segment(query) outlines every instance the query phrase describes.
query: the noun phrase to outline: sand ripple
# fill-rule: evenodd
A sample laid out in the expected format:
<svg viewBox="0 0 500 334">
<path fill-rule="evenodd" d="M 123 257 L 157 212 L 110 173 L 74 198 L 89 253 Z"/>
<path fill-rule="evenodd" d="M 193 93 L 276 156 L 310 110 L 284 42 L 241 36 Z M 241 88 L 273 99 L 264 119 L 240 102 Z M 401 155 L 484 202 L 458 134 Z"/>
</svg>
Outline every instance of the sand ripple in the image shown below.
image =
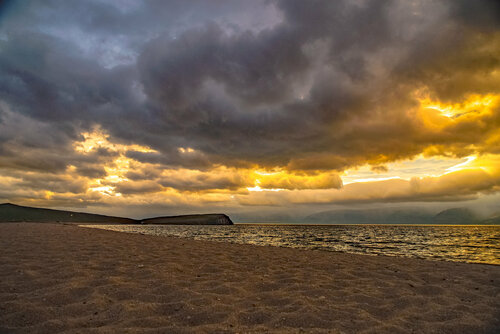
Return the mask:
<svg viewBox="0 0 500 334">
<path fill-rule="evenodd" d="M 0 232 L 0 333 L 294 333 L 500 333 L 500 266 L 439 262 L 388 257 L 374 257 L 326 252 L 232 244 L 150 236 L 80 228 L 74 225 L 28 224 L 1 224 Z"/>
</svg>

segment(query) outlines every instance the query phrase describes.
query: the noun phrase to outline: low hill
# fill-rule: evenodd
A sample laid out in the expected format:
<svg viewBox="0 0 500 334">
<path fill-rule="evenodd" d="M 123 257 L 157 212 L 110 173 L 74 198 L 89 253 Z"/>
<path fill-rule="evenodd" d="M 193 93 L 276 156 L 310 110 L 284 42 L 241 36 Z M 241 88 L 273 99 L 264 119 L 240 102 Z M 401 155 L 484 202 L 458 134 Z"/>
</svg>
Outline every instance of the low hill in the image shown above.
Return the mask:
<svg viewBox="0 0 500 334">
<path fill-rule="evenodd" d="M 161 224 L 184 225 L 233 225 L 233 223 L 227 215 L 223 214 L 198 214 L 196 215 L 191 215 L 171 216 L 159 217 L 144 219 L 139 222 L 142 224 Z"/>
<path fill-rule="evenodd" d="M 0 204 L 0 222 L 66 222 L 89 223 L 95 223 L 144 224 L 161 224 L 184 225 L 232 225 L 233 223 L 227 215 L 223 214 L 203 214 L 189 215 L 171 216 L 150 218 L 142 220 L 138 220 L 127 218 L 86 213 L 21 206 L 9 203 Z"/>
<path fill-rule="evenodd" d="M 102 223 L 138 223 L 134 219 L 94 214 L 50 209 L 29 207 L 17 205 L 9 203 L 0 204 L 0 222 L 69 222 Z"/>
</svg>

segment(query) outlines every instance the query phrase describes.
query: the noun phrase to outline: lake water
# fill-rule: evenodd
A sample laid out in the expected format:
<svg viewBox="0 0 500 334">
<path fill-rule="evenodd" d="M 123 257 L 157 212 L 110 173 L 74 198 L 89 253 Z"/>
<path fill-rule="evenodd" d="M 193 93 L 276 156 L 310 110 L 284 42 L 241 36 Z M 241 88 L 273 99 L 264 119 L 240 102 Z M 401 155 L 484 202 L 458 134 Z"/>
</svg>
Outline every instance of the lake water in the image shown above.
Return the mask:
<svg viewBox="0 0 500 334">
<path fill-rule="evenodd" d="M 80 226 L 132 233 L 139 233 L 163 236 L 169 236 L 245 244 L 287 247 L 333 251 L 361 254 L 411 257 L 428 259 L 476 263 L 500 264 L 500 226 L 435 226 L 383 225 L 277 225 L 237 224 L 230 226 L 212 226 L 148 225 L 82 225 Z"/>
</svg>

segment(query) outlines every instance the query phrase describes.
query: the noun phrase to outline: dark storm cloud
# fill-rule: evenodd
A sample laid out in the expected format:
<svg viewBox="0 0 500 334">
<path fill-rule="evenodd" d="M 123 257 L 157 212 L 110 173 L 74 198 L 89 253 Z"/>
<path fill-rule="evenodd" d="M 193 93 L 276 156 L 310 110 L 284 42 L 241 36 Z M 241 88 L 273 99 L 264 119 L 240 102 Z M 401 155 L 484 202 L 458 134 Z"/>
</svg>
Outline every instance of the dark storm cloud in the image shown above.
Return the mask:
<svg viewBox="0 0 500 334">
<path fill-rule="evenodd" d="M 1 81 L 2 89 L 0 97 L 18 111 L 34 118 L 55 123 L 70 122 L 89 122 L 104 120 L 121 115 L 125 106 L 131 107 L 134 103 L 134 96 L 131 85 L 131 73 L 133 69 L 120 67 L 112 70 L 105 70 L 94 61 L 80 57 L 77 49 L 72 44 L 42 33 L 34 32 L 16 32 L 8 35 L 8 40 L 3 42 L 0 57 L 0 70 L 2 74 Z"/>
<path fill-rule="evenodd" d="M 215 175 L 200 174 L 196 175 L 188 175 L 185 177 L 159 179 L 159 183 L 165 187 L 170 187 L 184 191 L 198 191 L 222 189 L 235 190 L 248 185 L 248 181 L 245 177 L 238 175 Z"/>
<path fill-rule="evenodd" d="M 116 192 L 126 195 L 135 194 L 140 194 L 156 192 L 161 190 L 162 186 L 156 182 L 147 180 L 149 181 L 129 182 L 123 182 L 119 184 L 115 187 Z"/>
<path fill-rule="evenodd" d="M 169 144 L 163 144 L 163 148 L 161 153 L 156 153 L 132 151 L 127 151 L 126 156 L 140 162 L 154 164 L 160 164 L 166 167 L 181 167 L 202 169 L 206 169 L 212 166 L 212 164 L 204 154 L 200 152 L 192 152 L 184 154 L 174 147 L 164 147 Z"/>
<path fill-rule="evenodd" d="M 107 175 L 105 169 L 101 166 L 85 165 L 81 165 L 77 167 L 76 171 L 78 175 L 91 178 L 101 178 Z"/>
<path fill-rule="evenodd" d="M 77 194 L 85 192 L 87 188 L 87 183 L 82 179 L 76 179 L 66 176 L 49 176 L 45 175 L 43 176 L 35 174 L 33 175 L 23 176 L 23 181 L 17 184 L 18 187 L 23 187 L 28 189 L 43 190 L 49 189 L 54 192 L 61 193 L 68 193 L 66 192 Z"/>
<path fill-rule="evenodd" d="M 146 145 L 156 152 L 125 151 L 126 157 L 161 168 L 182 168 L 206 170 L 220 166 L 255 168 L 282 168 L 313 175 L 318 170 L 339 170 L 368 163 L 381 166 L 389 162 L 413 157 L 433 145 L 441 154 L 462 156 L 477 152 L 494 152 L 496 142 L 487 140 L 499 129 L 500 112 L 495 109 L 482 122 L 462 121 L 440 130 L 426 128 L 410 111 L 419 106 L 412 93 L 425 86 L 432 96 L 449 102 L 470 94 L 499 94 L 500 34 L 498 27 L 498 4 L 493 1 L 269 1 L 192 1 L 99 1 L 73 2 L 52 0 L 17 3 L 1 9 L 0 66 L 0 168 L 62 172 L 73 165 L 81 176 L 96 178 L 105 175 L 101 165 L 119 154 L 103 148 L 83 155 L 74 151 L 73 142 L 83 140 L 81 132 L 91 132 L 98 126 L 108 133 L 113 143 Z M 247 185 L 247 181 L 225 177 L 213 179 L 198 178 L 161 180 L 161 186 L 195 190 L 218 188 L 235 189 Z M 159 170 L 153 172 L 138 170 L 128 171 L 129 179 L 143 182 L 120 187 L 125 194 L 159 190 L 140 180 L 158 177 Z M 340 187 L 342 182 L 331 181 L 329 187 Z"/>
<path fill-rule="evenodd" d="M 126 173 L 126 178 L 132 181 L 157 180 L 161 174 L 161 170 L 157 168 L 153 168 L 149 167 L 150 168 L 143 168 L 139 170 L 132 170 Z"/>
<path fill-rule="evenodd" d="M 473 27 L 477 27 L 478 26 L 482 28 L 492 29 L 496 29 L 500 28 L 500 3 L 495 0 L 484 0 L 476 1 L 458 0 L 451 3 L 454 16 L 459 20 Z"/>
<path fill-rule="evenodd" d="M 435 89 L 440 96 L 456 94 L 492 92 L 498 83 L 497 79 L 490 80 L 479 72 L 490 72 L 498 67 L 498 35 L 475 35 L 487 25 L 481 20 L 472 17 L 468 22 L 475 30 L 470 32 L 458 23 L 465 19 L 461 4 L 439 3 L 451 7 L 440 15 L 424 12 L 433 9 L 432 4 L 420 4 L 421 17 L 410 19 L 408 32 L 393 26 L 400 21 L 390 15 L 406 15 L 397 2 L 368 2 L 357 5 L 347 2 L 306 2 L 282 1 L 279 5 L 284 14 L 284 22 L 274 28 L 256 33 L 229 34 L 214 23 L 189 30 L 173 39 L 166 35 L 150 41 L 139 58 L 139 70 L 145 91 L 151 102 L 153 115 L 168 133 L 206 154 L 211 161 L 218 161 L 229 165 L 244 160 L 267 166 L 279 165 L 302 169 L 342 168 L 377 159 L 382 154 L 389 160 L 412 157 L 433 141 L 424 139 L 429 136 L 414 120 L 406 118 L 405 110 L 416 106 L 410 92 L 423 84 Z M 447 132 L 439 141 L 454 144 L 456 137 Z M 473 16 L 489 8 L 486 3 L 474 7 Z M 473 77 L 475 85 L 466 84 Z M 486 137 L 480 135 L 476 144 Z M 394 122 L 386 122 L 389 116 Z"/>
</svg>

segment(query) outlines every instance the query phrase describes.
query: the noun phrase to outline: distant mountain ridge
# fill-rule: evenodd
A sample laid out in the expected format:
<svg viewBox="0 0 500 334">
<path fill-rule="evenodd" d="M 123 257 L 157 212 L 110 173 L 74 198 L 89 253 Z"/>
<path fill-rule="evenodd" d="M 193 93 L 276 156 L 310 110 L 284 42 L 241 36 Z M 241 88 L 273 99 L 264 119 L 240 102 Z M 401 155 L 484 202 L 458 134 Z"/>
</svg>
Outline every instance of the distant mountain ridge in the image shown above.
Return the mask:
<svg viewBox="0 0 500 334">
<path fill-rule="evenodd" d="M 385 208 L 383 209 L 371 209 L 359 210 L 353 209 L 324 211 L 307 216 L 304 220 L 308 223 L 337 224 L 414 224 L 457 225 L 491 225 L 500 224 L 500 216 L 496 216 L 485 219 L 481 219 L 472 211 L 466 208 L 454 208 L 443 210 L 436 214 L 422 210 L 414 209 Z"/>
<path fill-rule="evenodd" d="M 232 225 L 233 223 L 227 215 L 223 214 L 209 214 L 169 216 L 150 218 L 142 220 L 138 220 L 129 218 L 79 212 L 30 207 L 17 205 L 9 203 L 0 204 L 0 222 L 67 222 L 90 223 L 109 223 L 132 224 L 164 224 L 187 225 Z"/>
<path fill-rule="evenodd" d="M 447 225 L 454 224 L 458 225 L 469 224 L 480 224 L 482 220 L 472 211 L 464 208 L 452 208 L 440 212 L 433 217 L 433 222 L 436 224 L 449 224 Z"/>
</svg>

